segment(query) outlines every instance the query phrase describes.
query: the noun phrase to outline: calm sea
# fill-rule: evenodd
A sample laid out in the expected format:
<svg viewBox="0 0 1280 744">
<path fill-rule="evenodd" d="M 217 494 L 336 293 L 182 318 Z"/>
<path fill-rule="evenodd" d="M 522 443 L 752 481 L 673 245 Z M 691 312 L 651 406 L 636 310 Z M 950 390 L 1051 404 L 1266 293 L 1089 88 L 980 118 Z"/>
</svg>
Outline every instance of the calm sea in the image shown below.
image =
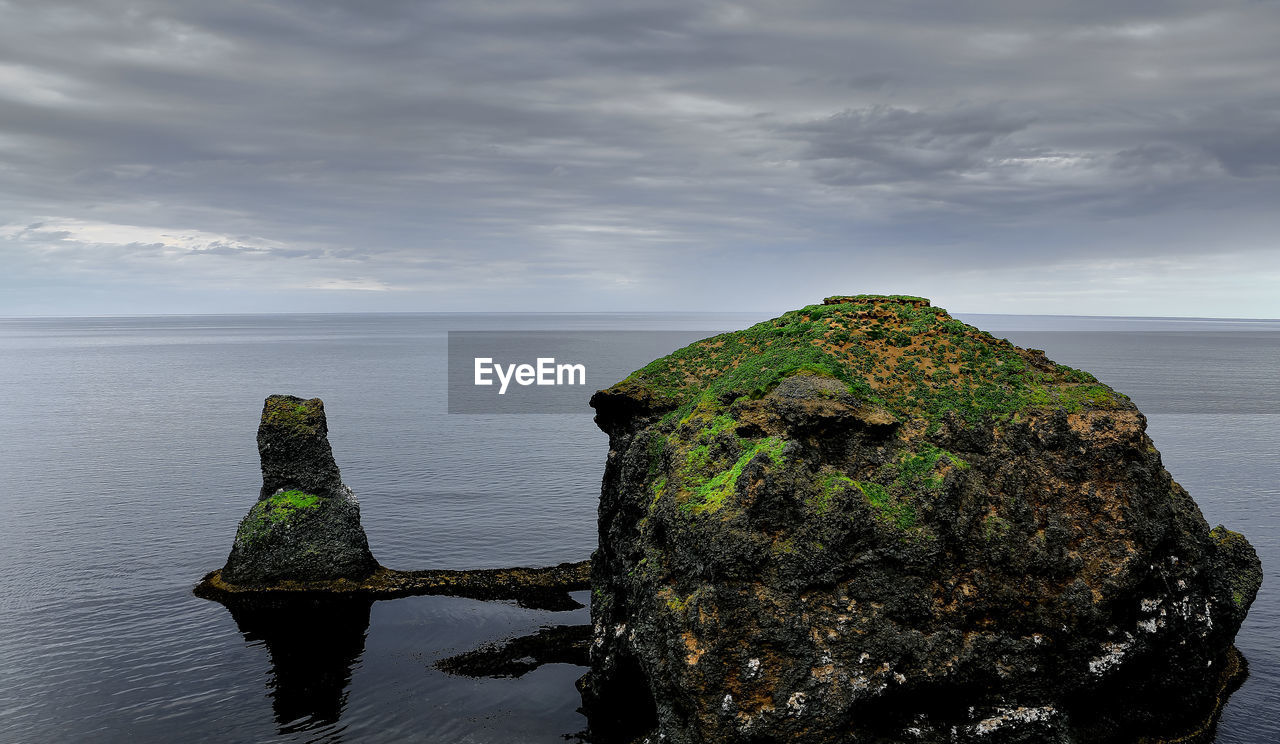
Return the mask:
<svg viewBox="0 0 1280 744">
<path fill-rule="evenodd" d="M 551 624 L 587 623 L 587 612 L 550 613 L 503 603 L 439 597 L 407 598 L 347 609 L 330 625 L 299 616 L 283 629 L 192 596 L 194 582 L 224 562 L 237 522 L 256 498 L 259 481 L 255 434 L 262 398 L 274 392 L 323 397 L 343 478 L 361 498 L 369 541 L 382 564 L 402 568 L 538 565 L 587 558 L 594 546 L 595 507 L 607 443 L 588 415 L 449 415 L 444 384 L 449 330 L 728 330 L 762 319 L 763 315 L 427 315 L 218 316 L 0 320 L 0 742 L 332 741 L 557 742 L 584 727 L 573 683 L 582 668 L 549 664 L 517 679 L 470 679 L 445 675 L 431 665 L 445 656 Z M 1280 562 L 1280 322 L 963 316 L 964 320 L 1094 374 L 1136 400 L 1170 471 L 1195 496 L 1209 520 L 1243 531 L 1260 551 L 1268 578 L 1236 642 L 1251 662 L 1252 676 L 1232 698 L 1219 729 L 1219 742 L 1280 741 L 1280 600 L 1271 586 Z M 292 653 L 300 639 L 312 645 L 309 654 Z"/>
</svg>

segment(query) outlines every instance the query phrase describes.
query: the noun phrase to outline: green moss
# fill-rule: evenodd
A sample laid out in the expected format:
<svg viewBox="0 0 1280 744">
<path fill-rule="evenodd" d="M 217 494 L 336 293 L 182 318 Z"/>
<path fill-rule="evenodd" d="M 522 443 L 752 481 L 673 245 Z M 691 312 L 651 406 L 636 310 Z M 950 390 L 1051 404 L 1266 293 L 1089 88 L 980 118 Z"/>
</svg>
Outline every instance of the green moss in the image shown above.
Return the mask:
<svg viewBox="0 0 1280 744">
<path fill-rule="evenodd" d="M 853 483 L 858 489 L 862 491 L 867 500 L 871 505 L 882 509 L 888 506 L 890 502 L 890 497 L 887 489 L 881 484 L 870 482 L 854 481 Z"/>
<path fill-rule="evenodd" d="M 928 490 L 936 490 L 941 487 L 944 474 L 937 472 L 937 463 L 944 460 L 956 469 L 966 470 L 971 466 L 955 454 L 926 442 L 921 442 L 915 451 L 903 452 L 897 464 L 897 476 L 894 484 L 908 490 L 915 490 L 922 487 Z"/>
<path fill-rule="evenodd" d="M 921 453 L 906 452 L 898 462 L 898 477 L 897 482 L 906 487 L 910 487 L 922 482 L 927 488 L 934 489 L 941 485 L 941 478 L 932 472 L 937 462 L 942 456 L 941 452 L 935 447 L 926 444 L 921 447 Z"/>
<path fill-rule="evenodd" d="M 297 490 L 291 490 L 273 495 L 256 503 L 240 524 L 237 534 L 237 540 L 242 540 L 249 544 L 257 543 L 271 533 L 277 526 L 287 523 L 300 514 L 318 510 L 324 498 Z"/>
<path fill-rule="evenodd" d="M 827 366 L 819 364 L 804 364 L 788 371 L 782 376 L 804 375 L 816 377 L 823 377 L 833 379 L 839 378 L 837 373 Z"/>
<path fill-rule="evenodd" d="M 666 492 L 667 484 L 667 480 L 665 476 L 659 476 L 652 484 L 651 488 L 653 495 L 649 507 L 651 511 L 657 504 L 659 500 Z"/>
<path fill-rule="evenodd" d="M 991 514 L 983 519 L 983 538 L 989 542 L 998 540 L 1008 535 L 1012 527 L 1010 523 L 1005 519 L 995 514 Z"/>
<path fill-rule="evenodd" d="M 686 597 L 682 598 L 673 591 L 668 589 L 663 591 L 661 595 L 665 595 L 665 604 L 668 609 L 673 612 L 682 613 L 686 611 L 696 592 Z"/>
<path fill-rule="evenodd" d="M 735 489 L 744 468 L 758 456 L 763 456 L 774 465 L 782 465 L 782 451 L 786 443 L 776 437 L 766 437 L 750 443 L 733 464 L 726 469 L 710 474 L 691 465 L 695 460 L 699 463 L 698 467 L 706 468 L 707 460 L 696 452 L 701 448 L 690 449 L 690 459 L 686 461 L 687 472 L 685 478 L 685 484 L 690 493 L 688 497 L 680 506 L 682 513 L 701 514 L 718 511 Z"/>
<path fill-rule="evenodd" d="M 852 489 L 857 488 L 856 482 L 845 474 L 835 473 L 826 476 L 822 481 L 821 486 L 816 495 L 809 502 L 819 516 L 824 515 L 828 510 L 833 500 L 838 496 Z"/>
<path fill-rule="evenodd" d="M 1223 525 L 1219 525 L 1210 530 L 1209 535 L 1220 548 L 1243 547 L 1249 546 L 1247 540 L 1242 534 L 1229 529 Z"/>
<path fill-rule="evenodd" d="M 315 509 L 319 506 L 321 497 L 306 493 L 299 490 L 289 490 L 273 496 L 267 500 L 272 503 L 275 510 Z"/>
<path fill-rule="evenodd" d="M 866 294 L 857 294 L 859 295 L 841 296 L 833 296 L 824 298 L 824 304 L 829 304 L 851 302 L 856 303 L 886 300 L 893 301 L 929 303 L 929 299 L 921 297 L 906 295 L 888 295 Z"/>
<path fill-rule="evenodd" d="M 323 414 L 323 402 L 317 398 L 301 401 L 282 396 L 271 396 L 265 401 L 262 419 L 265 423 L 301 433 L 316 434 Z"/>
<path fill-rule="evenodd" d="M 917 512 L 912 505 L 894 497 L 888 488 L 880 484 L 872 482 L 854 481 L 854 485 L 864 494 L 867 502 L 877 513 L 878 517 L 902 530 L 909 530 L 916 526 L 918 518 Z"/>
<path fill-rule="evenodd" d="M 708 450 L 704 447 L 697 447 L 686 452 L 684 460 L 678 470 L 676 483 L 681 491 L 689 491 L 699 488 L 705 484 L 712 474 L 712 467 L 708 462 Z"/>
<path fill-rule="evenodd" d="M 646 392 L 672 409 L 665 420 L 688 423 L 722 414 L 723 401 L 764 396 L 786 376 L 800 373 L 841 379 L 854 396 L 885 408 L 900 418 L 918 416 L 935 423 L 949 410 L 973 422 L 985 416 L 1007 418 L 1029 408 L 1080 410 L 1087 408 L 1115 408 L 1128 399 L 1097 382 L 1089 373 L 1048 362 L 1039 354 L 1024 350 L 956 320 L 921 298 L 902 296 L 879 297 L 862 295 L 845 298 L 838 304 L 808 306 L 743 330 L 704 339 L 644 366 L 616 387 Z"/>
<path fill-rule="evenodd" d="M 1058 397 L 1058 404 L 1070 413 L 1075 413 L 1085 408 L 1103 408 L 1110 409 L 1118 407 L 1120 400 L 1127 401 L 1128 397 L 1100 384 L 1078 384 L 1062 388 Z"/>
<path fill-rule="evenodd" d="M 1219 525 L 1210 531 L 1209 535 L 1214 541 L 1227 566 L 1233 567 L 1236 572 L 1227 577 L 1232 593 L 1232 600 L 1235 605 L 1242 608 L 1252 601 L 1261 585 L 1263 578 L 1254 549 L 1242 534 Z"/>
<path fill-rule="evenodd" d="M 651 432 L 647 447 L 648 469 L 648 478 L 651 479 L 657 475 L 662 465 L 662 456 L 666 448 L 667 442 L 665 436 L 658 432 Z"/>
<path fill-rule="evenodd" d="M 729 433 L 736 428 L 737 424 L 736 420 L 729 416 L 721 414 L 712 418 L 708 425 L 699 432 L 698 441 L 703 442 L 707 442 L 722 434 Z"/>
</svg>

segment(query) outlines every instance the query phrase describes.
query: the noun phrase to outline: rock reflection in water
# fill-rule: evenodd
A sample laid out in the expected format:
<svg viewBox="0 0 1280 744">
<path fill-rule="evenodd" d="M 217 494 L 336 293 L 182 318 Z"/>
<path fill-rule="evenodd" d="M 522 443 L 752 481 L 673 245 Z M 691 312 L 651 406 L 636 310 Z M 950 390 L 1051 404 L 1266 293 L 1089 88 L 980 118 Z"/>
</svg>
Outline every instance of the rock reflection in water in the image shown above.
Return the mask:
<svg viewBox="0 0 1280 744">
<path fill-rule="evenodd" d="M 536 633 L 509 639 L 501 643 L 487 644 L 477 649 L 440 660 L 434 666 L 447 673 L 471 677 L 518 678 L 545 664 L 562 663 L 585 667 L 589 665 L 588 651 L 591 635 L 591 625 L 570 625 L 545 626 Z"/>
<path fill-rule="evenodd" d="M 271 659 L 271 675 L 268 688 L 280 734 L 336 723 L 345 708 L 352 669 L 363 654 L 373 600 L 367 597 L 313 597 L 232 602 L 226 604 L 247 642 L 263 642 Z"/>
</svg>

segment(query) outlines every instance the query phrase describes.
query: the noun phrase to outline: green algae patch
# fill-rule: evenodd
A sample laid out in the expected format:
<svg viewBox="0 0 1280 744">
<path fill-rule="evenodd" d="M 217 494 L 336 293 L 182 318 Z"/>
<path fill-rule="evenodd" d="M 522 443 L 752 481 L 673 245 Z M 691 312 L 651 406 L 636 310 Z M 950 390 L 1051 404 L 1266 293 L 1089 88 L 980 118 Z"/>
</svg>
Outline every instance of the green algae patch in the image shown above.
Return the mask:
<svg viewBox="0 0 1280 744">
<path fill-rule="evenodd" d="M 884 522 L 904 531 L 910 530 L 917 526 L 918 516 L 915 508 L 901 499 L 895 498 L 889 489 L 882 485 L 874 482 L 854 481 L 854 485 L 860 490 L 878 518 Z"/>
<path fill-rule="evenodd" d="M 703 339 L 647 365 L 614 387 L 619 392 L 645 392 L 648 399 L 661 402 L 668 420 L 683 422 L 696 415 L 714 416 L 718 407 L 739 398 L 760 398 L 791 374 L 832 377 L 843 382 L 852 395 L 904 419 L 918 417 L 936 423 L 948 410 L 973 423 L 987 416 L 1005 419 L 1028 409 L 1062 409 L 1074 414 L 1087 409 L 1123 408 L 1131 405 L 1125 396 L 1100 383 L 1089 373 L 1050 361 L 1042 352 L 1024 349 L 957 320 L 919 296 L 856 296 L 827 298 L 824 304 L 805 307 L 744 329 Z"/>
<path fill-rule="evenodd" d="M 1220 554 L 1224 557 L 1229 573 L 1229 582 L 1232 603 L 1239 609 L 1244 609 L 1251 605 L 1261 585 L 1263 577 L 1260 563 L 1247 540 L 1242 534 L 1219 525 L 1209 532 Z"/>
<path fill-rule="evenodd" d="M 757 441 L 744 443 L 742 454 L 727 468 L 709 475 L 706 445 L 691 449 L 686 465 L 685 481 L 690 493 L 679 507 L 682 512 L 692 514 L 713 513 L 722 508 L 729 497 L 734 493 L 743 471 L 751 461 L 762 455 L 772 465 L 781 465 L 785 442 L 776 437 L 766 437 Z"/>
<path fill-rule="evenodd" d="M 668 610 L 678 613 L 683 613 L 687 611 L 691 602 L 696 598 L 697 590 L 687 596 L 681 597 L 676 591 L 669 587 L 665 587 L 658 595 L 665 605 Z"/>
<path fill-rule="evenodd" d="M 289 490 L 267 499 L 272 503 L 273 514 L 284 514 L 301 509 L 313 509 L 318 507 L 322 497 L 320 497 L 297 490 Z"/>
<path fill-rule="evenodd" d="M 649 505 L 650 512 L 655 508 L 659 501 L 665 494 L 667 490 L 667 481 L 665 476 L 660 476 L 652 482 L 651 490 L 653 495 Z"/>
<path fill-rule="evenodd" d="M 266 537 L 272 530 L 293 520 L 301 514 L 318 511 L 324 498 L 297 490 L 289 490 L 271 496 L 256 503 L 241 523 L 237 532 L 237 539 L 252 544 Z"/>
<path fill-rule="evenodd" d="M 290 396 L 271 396 L 265 400 L 261 423 L 299 433 L 310 434 L 318 433 L 320 424 L 324 421 L 323 402 L 318 398 L 304 400 Z"/>
<path fill-rule="evenodd" d="M 986 541 L 991 542 L 995 542 L 1003 539 L 1009 534 L 1012 528 L 1011 524 L 1004 518 L 995 514 L 990 514 L 984 518 L 982 524 L 983 536 Z"/>
<path fill-rule="evenodd" d="M 823 304 L 828 305 L 835 304 L 876 302 L 898 302 L 910 304 L 922 304 L 927 305 L 931 303 L 927 298 L 916 296 L 902 295 L 859 294 L 846 296 L 832 296 L 824 298 Z"/>
<path fill-rule="evenodd" d="M 857 483 L 847 475 L 840 473 L 832 473 L 824 477 L 821 482 L 821 486 L 816 495 L 810 499 L 810 503 L 819 517 L 824 516 L 831 508 L 837 498 L 853 489 L 858 489 Z"/>
</svg>

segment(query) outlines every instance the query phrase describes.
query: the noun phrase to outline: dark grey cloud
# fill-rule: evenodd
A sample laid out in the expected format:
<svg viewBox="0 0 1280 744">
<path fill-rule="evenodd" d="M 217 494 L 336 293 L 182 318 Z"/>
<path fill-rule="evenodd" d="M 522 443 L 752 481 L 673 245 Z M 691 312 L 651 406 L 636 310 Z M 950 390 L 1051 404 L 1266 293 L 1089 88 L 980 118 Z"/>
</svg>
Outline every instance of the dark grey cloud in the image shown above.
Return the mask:
<svg viewBox="0 0 1280 744">
<path fill-rule="evenodd" d="M 801 158 L 823 162 L 815 173 L 820 180 L 832 185 L 851 186 L 958 177 L 990 171 L 1014 152 L 1002 152 L 995 146 L 1015 132 L 1025 129 L 1031 122 L 1030 118 L 1011 116 L 994 107 L 986 106 L 947 111 L 911 110 L 880 104 L 858 110 L 847 110 L 820 120 L 797 125 L 791 128 L 807 145 Z"/>
<path fill-rule="evenodd" d="M 915 289 L 969 309 L 1107 312 L 1186 301 L 1182 276 L 1226 270 L 1193 313 L 1280 315 L 1270 289 L 1280 269 L 1271 245 L 1280 180 L 1280 63 L 1274 53 L 1280 6 L 1254 2 L 893 2 L 598 3 L 581 0 L 406 2 L 20 2 L 0 0 L 0 256 L 10 269 L 0 288 L 0 312 L 177 311 L 171 300 L 150 307 L 137 287 L 158 287 L 216 310 L 221 296 L 246 304 L 221 309 L 469 309 L 494 307 L 572 309 L 788 306 L 831 291 Z M 1010 281 L 1040 287 L 1047 275 L 1057 279 L 1014 303 L 993 304 Z M 74 304 L 76 287 L 110 287 L 90 294 L 102 307 Z M 280 307 L 280 275 L 294 278 Z"/>
</svg>

